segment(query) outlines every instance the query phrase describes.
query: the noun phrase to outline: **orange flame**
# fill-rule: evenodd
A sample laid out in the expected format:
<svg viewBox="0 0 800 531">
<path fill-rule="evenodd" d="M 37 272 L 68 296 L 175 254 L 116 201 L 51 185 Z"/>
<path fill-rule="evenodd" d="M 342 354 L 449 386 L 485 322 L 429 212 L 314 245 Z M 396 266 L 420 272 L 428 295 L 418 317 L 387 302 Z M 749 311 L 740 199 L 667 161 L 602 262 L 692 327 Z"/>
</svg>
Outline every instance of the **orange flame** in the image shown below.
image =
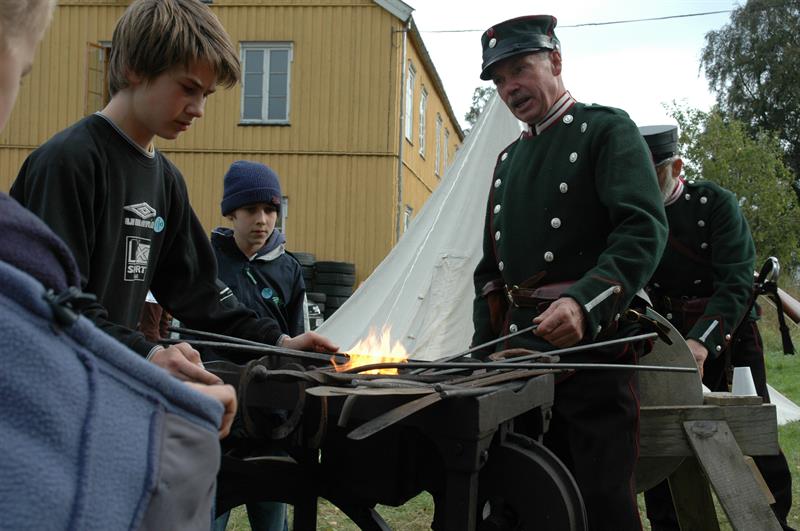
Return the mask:
<svg viewBox="0 0 800 531">
<path fill-rule="evenodd" d="M 384 326 L 379 336 L 375 329 L 371 328 L 367 337 L 358 342 L 346 352 L 350 357 L 350 361 L 345 364 L 337 364 L 333 356 L 331 360 L 337 372 L 364 365 L 379 363 L 399 363 L 407 361 L 408 355 L 405 349 L 398 340 L 391 344 L 391 327 Z M 365 374 L 398 374 L 397 369 L 378 369 L 363 372 Z"/>
</svg>

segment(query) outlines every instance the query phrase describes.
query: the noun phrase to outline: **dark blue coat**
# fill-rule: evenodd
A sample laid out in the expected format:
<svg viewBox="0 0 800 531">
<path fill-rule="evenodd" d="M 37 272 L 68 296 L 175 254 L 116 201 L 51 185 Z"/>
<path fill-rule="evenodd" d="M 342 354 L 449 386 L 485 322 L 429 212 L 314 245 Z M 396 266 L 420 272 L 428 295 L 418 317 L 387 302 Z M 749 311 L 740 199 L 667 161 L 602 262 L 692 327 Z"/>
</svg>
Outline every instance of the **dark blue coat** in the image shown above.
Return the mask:
<svg viewBox="0 0 800 531">
<path fill-rule="evenodd" d="M 217 258 L 219 279 L 228 286 L 243 305 L 257 313 L 259 317 L 271 317 L 277 321 L 282 332 L 294 337 L 304 332 L 304 314 L 305 286 L 300 265 L 291 255 L 286 253 L 281 243 L 269 252 L 270 242 L 252 257 L 246 257 L 237 246 L 231 229 L 217 227 L 211 235 L 212 245 Z"/>
</svg>

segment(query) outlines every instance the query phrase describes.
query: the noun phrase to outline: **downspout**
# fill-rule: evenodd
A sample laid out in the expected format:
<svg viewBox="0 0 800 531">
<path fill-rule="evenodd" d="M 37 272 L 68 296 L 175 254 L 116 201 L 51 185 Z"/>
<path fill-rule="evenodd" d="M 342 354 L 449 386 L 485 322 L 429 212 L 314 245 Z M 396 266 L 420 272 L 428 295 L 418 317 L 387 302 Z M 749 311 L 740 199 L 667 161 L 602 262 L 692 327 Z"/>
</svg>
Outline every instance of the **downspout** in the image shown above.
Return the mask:
<svg viewBox="0 0 800 531">
<path fill-rule="evenodd" d="M 397 181 L 397 197 L 396 224 L 396 235 L 395 244 L 399 241 L 401 234 L 402 216 L 404 211 L 403 200 L 403 159 L 405 136 L 406 94 L 406 74 L 408 69 L 407 64 L 407 36 L 411 26 L 411 19 L 410 16 L 406 23 L 406 27 L 402 31 L 403 35 L 402 56 L 400 83 L 400 95 L 401 97 L 398 160 Z"/>
</svg>

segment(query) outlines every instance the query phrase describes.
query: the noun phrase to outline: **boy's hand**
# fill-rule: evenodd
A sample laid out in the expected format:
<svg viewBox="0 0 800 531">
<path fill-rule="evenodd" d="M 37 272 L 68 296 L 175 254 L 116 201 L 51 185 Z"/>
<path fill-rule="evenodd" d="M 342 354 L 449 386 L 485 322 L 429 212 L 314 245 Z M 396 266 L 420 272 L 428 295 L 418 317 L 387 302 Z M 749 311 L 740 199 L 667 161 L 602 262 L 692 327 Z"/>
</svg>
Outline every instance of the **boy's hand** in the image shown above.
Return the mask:
<svg viewBox="0 0 800 531">
<path fill-rule="evenodd" d="M 281 342 L 279 346 L 299 350 L 322 352 L 338 352 L 339 347 L 323 336 L 314 332 L 306 332 L 294 337 L 287 337 Z"/>
<path fill-rule="evenodd" d="M 210 385 L 223 383 L 221 379 L 203 368 L 201 359 L 199 353 L 187 343 L 180 343 L 156 351 L 150 358 L 151 362 L 165 369 L 178 379 L 186 381 Z"/>
<path fill-rule="evenodd" d="M 228 435 L 237 409 L 236 392 L 234 388 L 230 385 L 206 385 L 189 382 L 187 383 L 190 387 L 212 398 L 219 400 L 223 405 L 225 409 L 219 429 L 219 438 L 222 439 Z"/>
</svg>

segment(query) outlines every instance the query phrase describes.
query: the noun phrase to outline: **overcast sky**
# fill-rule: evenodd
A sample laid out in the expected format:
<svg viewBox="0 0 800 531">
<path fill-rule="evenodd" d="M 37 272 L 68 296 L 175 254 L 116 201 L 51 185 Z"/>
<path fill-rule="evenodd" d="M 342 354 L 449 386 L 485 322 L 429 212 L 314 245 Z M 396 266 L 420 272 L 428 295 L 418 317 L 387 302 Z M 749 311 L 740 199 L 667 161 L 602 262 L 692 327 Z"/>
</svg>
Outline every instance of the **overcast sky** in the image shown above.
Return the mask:
<svg viewBox="0 0 800 531">
<path fill-rule="evenodd" d="M 469 108 L 475 87 L 487 84 L 479 79 L 481 60 L 480 34 L 489 26 L 512 17 L 535 14 L 553 14 L 558 20 L 556 33 L 562 43 L 563 67 L 562 77 L 566 87 L 578 101 L 614 106 L 626 110 L 639 126 L 674 122 L 663 109 L 663 103 L 675 100 L 706 110 L 715 102 L 698 63 L 706 32 L 719 29 L 729 21 L 730 13 L 598 26 L 567 27 L 582 24 L 733 10 L 741 3 L 731 0 L 662 0 L 656 1 L 626 0 L 563 0 L 549 4 L 527 0 L 404 0 L 414 8 L 413 17 L 442 80 L 455 113 L 464 127 L 463 116 Z M 481 30 L 469 32 L 445 33 L 436 30 Z"/>
</svg>

